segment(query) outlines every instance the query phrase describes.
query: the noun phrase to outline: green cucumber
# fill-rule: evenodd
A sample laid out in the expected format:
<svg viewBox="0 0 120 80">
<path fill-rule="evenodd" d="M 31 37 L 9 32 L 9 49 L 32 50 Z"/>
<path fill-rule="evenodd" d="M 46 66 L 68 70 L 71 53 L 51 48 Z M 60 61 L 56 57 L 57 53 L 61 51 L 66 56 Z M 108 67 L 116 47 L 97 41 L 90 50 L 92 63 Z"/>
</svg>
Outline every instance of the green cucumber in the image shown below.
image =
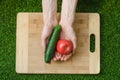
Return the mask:
<svg viewBox="0 0 120 80">
<path fill-rule="evenodd" d="M 51 60 L 55 54 L 55 52 L 58 39 L 59 41 L 60 34 L 62 29 L 60 25 L 56 25 L 54 29 L 53 30 L 47 45 L 45 53 L 45 57 L 44 58 L 46 63 L 50 63 L 51 61 Z"/>
</svg>

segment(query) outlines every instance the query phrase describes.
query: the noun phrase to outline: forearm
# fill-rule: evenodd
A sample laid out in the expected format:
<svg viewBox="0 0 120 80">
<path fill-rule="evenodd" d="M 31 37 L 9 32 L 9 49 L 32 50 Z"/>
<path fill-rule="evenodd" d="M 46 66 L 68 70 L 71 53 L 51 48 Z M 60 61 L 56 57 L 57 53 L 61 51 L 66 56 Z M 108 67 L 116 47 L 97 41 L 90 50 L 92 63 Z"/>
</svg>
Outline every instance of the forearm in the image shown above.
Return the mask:
<svg viewBox="0 0 120 80">
<path fill-rule="evenodd" d="M 72 26 L 74 19 L 75 12 L 77 3 L 77 0 L 63 0 L 62 7 L 61 17 L 60 24 L 65 25 L 65 24 L 68 25 L 68 23 L 71 27 Z"/>
<path fill-rule="evenodd" d="M 50 21 L 55 21 L 53 22 L 57 21 L 56 18 L 57 20 L 56 16 L 57 10 L 57 0 L 42 0 L 43 14 L 43 20 L 45 25 L 50 23 L 54 23 Z"/>
</svg>

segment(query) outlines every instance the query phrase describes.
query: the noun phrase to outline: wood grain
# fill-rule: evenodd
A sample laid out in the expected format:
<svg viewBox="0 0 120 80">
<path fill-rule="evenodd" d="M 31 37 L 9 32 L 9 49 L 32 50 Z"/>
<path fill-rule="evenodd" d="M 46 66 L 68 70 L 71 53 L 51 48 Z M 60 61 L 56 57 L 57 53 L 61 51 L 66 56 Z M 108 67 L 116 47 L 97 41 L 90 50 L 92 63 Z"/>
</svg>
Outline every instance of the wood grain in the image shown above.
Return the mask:
<svg viewBox="0 0 120 80">
<path fill-rule="evenodd" d="M 75 53 L 68 61 L 64 62 L 56 62 L 52 61 L 51 64 L 46 64 L 44 61 L 44 53 L 42 52 L 41 39 L 41 35 L 43 27 L 42 13 L 19 13 L 17 16 L 17 30 L 16 37 L 17 35 L 16 42 L 16 72 L 19 73 L 25 73 L 42 74 L 46 74 L 50 73 L 55 74 L 55 73 L 60 74 L 64 73 L 65 74 L 98 74 L 100 71 L 100 21 L 99 14 L 95 13 L 76 13 L 74 22 L 73 27 L 76 34 L 77 40 L 77 47 Z M 90 35 L 93 34 L 95 35 L 95 52 L 93 53 L 90 52 Z M 60 14 L 58 14 L 58 19 L 60 19 Z"/>
</svg>

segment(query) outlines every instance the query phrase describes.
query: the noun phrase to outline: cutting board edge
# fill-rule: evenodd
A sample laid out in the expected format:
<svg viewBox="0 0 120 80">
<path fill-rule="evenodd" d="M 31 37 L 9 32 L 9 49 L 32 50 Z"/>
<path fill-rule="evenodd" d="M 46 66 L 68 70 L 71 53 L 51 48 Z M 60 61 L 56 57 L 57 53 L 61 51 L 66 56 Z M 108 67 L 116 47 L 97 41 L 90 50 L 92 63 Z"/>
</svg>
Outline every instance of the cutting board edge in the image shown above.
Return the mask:
<svg viewBox="0 0 120 80">
<path fill-rule="evenodd" d="M 99 70 L 96 72 L 84 73 L 75 73 L 76 74 L 96 74 L 100 73 L 100 67 L 99 65 Z M 17 67 L 16 69 L 17 74 L 18 73 L 27 74 L 35 74 L 33 73 L 28 73 L 28 71 L 19 71 Z M 75 13 L 78 14 L 97 14 L 100 15 L 98 13 Z M 31 14 L 29 13 L 25 12 L 27 13 L 21 12 L 19 13 L 18 14 L 18 15 L 25 14 Z M 34 73 L 37 74 L 49 74 L 49 73 Z M 64 74 L 62 73 L 56 73 L 59 74 Z M 43 14 L 41 13 L 36 13 L 39 14 Z M 17 66 L 17 62 L 16 60 L 16 64 Z M 50 74 L 54 74 L 55 73 L 51 73 Z M 71 73 L 71 74 L 75 74 L 73 73 Z M 32 11 L 31 13 L 33 14 Z M 70 74 L 69 72 L 68 74 Z M 35 14 L 35 13 L 34 12 L 34 14 Z M 17 52 L 16 53 L 17 55 Z M 99 54 L 100 54 L 100 53 L 99 52 Z M 24 61 L 23 60 L 23 62 L 24 62 Z"/>
<path fill-rule="evenodd" d="M 27 61 L 28 57 L 28 22 L 29 24 L 28 20 L 29 16 L 28 14 L 30 13 L 18 13 L 17 16 L 17 21 L 16 36 L 16 70 L 15 68 L 17 74 L 18 73 L 22 73 L 26 72 L 27 74 L 28 70 L 28 66 L 27 68 L 28 64 L 28 59 Z M 24 15 L 25 19 L 22 19 L 22 18 Z M 23 28 L 20 28 L 24 26 L 27 26 Z M 22 37 L 24 39 L 19 39 Z M 20 23 L 22 26 L 19 26 Z M 24 42 L 25 42 L 25 44 L 21 43 Z M 25 49 L 22 47 L 25 46 Z"/>
<path fill-rule="evenodd" d="M 89 68 L 90 70 L 90 74 L 99 74 L 100 72 L 100 17 L 99 13 L 93 13 L 95 14 L 90 14 L 89 17 L 89 36 L 92 34 L 96 35 L 95 36 L 95 52 L 89 52 L 90 56 L 90 64 Z"/>
</svg>

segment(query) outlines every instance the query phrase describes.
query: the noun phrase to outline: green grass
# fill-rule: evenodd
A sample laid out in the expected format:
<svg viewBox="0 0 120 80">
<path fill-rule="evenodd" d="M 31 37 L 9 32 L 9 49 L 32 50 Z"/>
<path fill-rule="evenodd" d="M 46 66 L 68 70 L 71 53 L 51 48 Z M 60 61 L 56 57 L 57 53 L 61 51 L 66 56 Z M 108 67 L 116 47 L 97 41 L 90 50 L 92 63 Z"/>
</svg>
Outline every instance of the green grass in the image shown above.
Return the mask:
<svg viewBox="0 0 120 80">
<path fill-rule="evenodd" d="M 76 11 L 79 12 L 88 12 L 92 13 L 93 12 L 97 12 L 100 14 L 101 20 L 101 63 L 101 71 L 99 75 L 64 75 L 60 74 L 58 75 L 54 74 L 50 74 L 32 75 L 24 75 L 16 74 L 15 69 L 15 61 L 16 43 L 16 16 L 18 12 L 42 12 L 41 0 L 0 0 L 0 80 L 23 80 L 28 79 L 30 80 L 35 79 L 43 80 L 41 79 L 60 80 L 64 79 L 66 80 L 89 79 L 93 80 L 94 79 L 98 79 L 103 80 L 103 79 L 107 80 L 111 79 L 112 80 L 118 80 L 120 75 L 120 0 L 79 0 L 78 3 Z M 61 10 L 61 0 L 58 0 L 58 12 L 62 11 Z"/>
</svg>

